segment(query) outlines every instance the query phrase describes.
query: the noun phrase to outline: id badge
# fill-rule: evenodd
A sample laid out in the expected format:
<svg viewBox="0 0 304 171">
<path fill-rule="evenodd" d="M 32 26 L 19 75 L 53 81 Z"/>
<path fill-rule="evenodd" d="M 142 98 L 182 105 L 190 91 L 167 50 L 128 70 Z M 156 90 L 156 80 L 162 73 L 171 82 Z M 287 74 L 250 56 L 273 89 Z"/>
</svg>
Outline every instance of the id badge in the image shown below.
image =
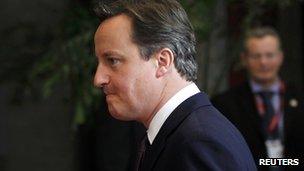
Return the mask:
<svg viewBox="0 0 304 171">
<path fill-rule="evenodd" d="M 269 158 L 283 158 L 283 153 L 284 147 L 282 143 L 279 139 L 275 140 L 266 140 L 265 144 L 267 149 L 267 153 Z"/>
</svg>

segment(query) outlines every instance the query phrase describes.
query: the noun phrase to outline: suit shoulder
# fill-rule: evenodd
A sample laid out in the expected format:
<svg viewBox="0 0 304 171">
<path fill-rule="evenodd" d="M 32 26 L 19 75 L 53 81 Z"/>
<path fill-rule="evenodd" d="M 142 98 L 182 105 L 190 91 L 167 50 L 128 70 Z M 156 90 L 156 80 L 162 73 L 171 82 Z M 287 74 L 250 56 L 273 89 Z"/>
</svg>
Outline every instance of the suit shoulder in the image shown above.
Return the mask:
<svg viewBox="0 0 304 171">
<path fill-rule="evenodd" d="M 285 84 L 286 93 L 290 95 L 298 97 L 302 97 L 302 98 L 304 97 L 304 93 L 303 89 L 302 89 L 294 84 L 292 84 L 288 83 L 290 84 Z"/>
<path fill-rule="evenodd" d="M 199 137 L 202 141 L 204 139 L 207 141 L 213 140 L 215 141 L 219 140 L 220 141 L 230 141 L 232 137 L 236 138 L 235 140 L 239 139 L 238 138 L 242 139 L 241 135 L 231 122 L 226 119 L 216 108 L 211 105 L 207 106 L 201 107 L 192 112 L 181 124 L 178 129 L 183 135 L 184 136 L 187 136 L 187 138 L 185 137 L 185 140 L 190 139 L 194 139 Z"/>
<path fill-rule="evenodd" d="M 170 137 L 167 143 L 171 145 L 167 147 L 169 151 L 171 151 L 174 156 L 180 156 L 184 161 L 188 160 L 189 162 L 196 157 L 196 161 L 201 160 L 199 163 L 204 164 L 199 168 L 204 168 L 204 166 L 208 168 L 227 167 L 222 170 L 248 170 L 246 168 L 254 168 L 254 163 L 252 157 L 244 139 L 235 127 L 211 105 L 209 106 L 205 106 L 195 110 L 184 120 Z M 229 166 L 225 163 L 229 160 L 230 162 Z"/>
</svg>

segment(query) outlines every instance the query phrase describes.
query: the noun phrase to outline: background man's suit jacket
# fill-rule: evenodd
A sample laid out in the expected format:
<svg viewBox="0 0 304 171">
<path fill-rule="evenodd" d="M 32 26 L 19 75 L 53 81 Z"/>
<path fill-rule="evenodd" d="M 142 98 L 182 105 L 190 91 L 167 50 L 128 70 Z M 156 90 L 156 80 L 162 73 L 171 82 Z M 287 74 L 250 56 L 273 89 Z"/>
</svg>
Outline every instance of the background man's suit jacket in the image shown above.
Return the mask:
<svg viewBox="0 0 304 171">
<path fill-rule="evenodd" d="M 245 83 L 226 92 L 212 99 L 212 102 L 216 108 L 220 110 L 240 131 L 243 135 L 252 152 L 253 156 L 257 163 L 259 158 L 267 158 L 267 154 L 263 136 L 260 127 L 261 119 L 256 108 L 256 104 L 254 95 L 251 90 L 248 82 Z M 303 94 L 293 87 L 286 86 L 284 95 L 283 100 L 284 98 L 284 143 L 285 145 L 284 158 L 299 158 L 303 157 L 304 153 L 304 135 L 303 131 L 304 123 L 304 111 Z M 295 107 L 291 105 L 292 101 L 297 103 Z M 268 168 L 263 168 L 266 170 Z"/>
<path fill-rule="evenodd" d="M 146 151 L 142 166 L 142 171 L 148 171 L 152 170 L 159 171 L 171 171 L 220 170 L 229 170 L 233 171 L 242 170 L 256 170 L 255 164 L 249 149 L 238 130 L 221 114 L 212 106 L 206 95 L 202 93 L 198 93 L 185 101 L 176 108 L 162 126 L 153 143 Z"/>
</svg>

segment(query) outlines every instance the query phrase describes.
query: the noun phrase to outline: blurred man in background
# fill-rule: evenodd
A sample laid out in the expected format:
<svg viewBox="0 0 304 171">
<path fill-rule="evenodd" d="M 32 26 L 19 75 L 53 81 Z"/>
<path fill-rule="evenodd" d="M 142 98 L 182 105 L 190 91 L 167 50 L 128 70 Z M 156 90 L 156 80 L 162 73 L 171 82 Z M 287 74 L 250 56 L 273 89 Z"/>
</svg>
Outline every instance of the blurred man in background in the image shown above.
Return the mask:
<svg viewBox="0 0 304 171">
<path fill-rule="evenodd" d="M 248 77 L 247 81 L 238 87 L 234 87 L 212 99 L 213 103 L 241 132 L 245 138 L 258 164 L 259 159 L 272 158 L 300 158 L 304 153 L 304 135 L 301 130 L 304 122 L 304 115 L 303 93 L 292 86 L 286 83 L 280 78 L 279 73 L 280 68 L 283 62 L 284 57 L 281 46 L 280 38 L 278 34 L 274 29 L 267 27 L 259 27 L 248 31 L 244 40 L 244 50 L 241 54 L 241 60 L 248 72 Z"/>
</svg>

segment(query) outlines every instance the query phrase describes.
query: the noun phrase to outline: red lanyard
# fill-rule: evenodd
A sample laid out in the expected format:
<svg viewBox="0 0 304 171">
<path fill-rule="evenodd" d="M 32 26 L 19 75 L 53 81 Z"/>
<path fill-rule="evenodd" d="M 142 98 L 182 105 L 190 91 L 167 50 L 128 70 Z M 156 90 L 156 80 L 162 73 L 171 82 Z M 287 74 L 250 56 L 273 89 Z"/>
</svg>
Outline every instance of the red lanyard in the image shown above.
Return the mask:
<svg viewBox="0 0 304 171">
<path fill-rule="evenodd" d="M 284 102 L 285 84 L 282 82 L 284 81 L 280 81 L 279 94 L 280 101 L 279 102 L 279 109 L 274 111 L 276 112 L 275 113 L 267 129 L 270 133 L 271 132 L 277 128 L 280 121 L 281 120 L 284 109 Z M 263 117 L 265 113 L 265 107 L 263 102 L 262 101 L 261 97 L 258 97 L 260 96 L 256 94 L 255 96 L 256 106 L 257 110 L 261 117 Z"/>
</svg>

